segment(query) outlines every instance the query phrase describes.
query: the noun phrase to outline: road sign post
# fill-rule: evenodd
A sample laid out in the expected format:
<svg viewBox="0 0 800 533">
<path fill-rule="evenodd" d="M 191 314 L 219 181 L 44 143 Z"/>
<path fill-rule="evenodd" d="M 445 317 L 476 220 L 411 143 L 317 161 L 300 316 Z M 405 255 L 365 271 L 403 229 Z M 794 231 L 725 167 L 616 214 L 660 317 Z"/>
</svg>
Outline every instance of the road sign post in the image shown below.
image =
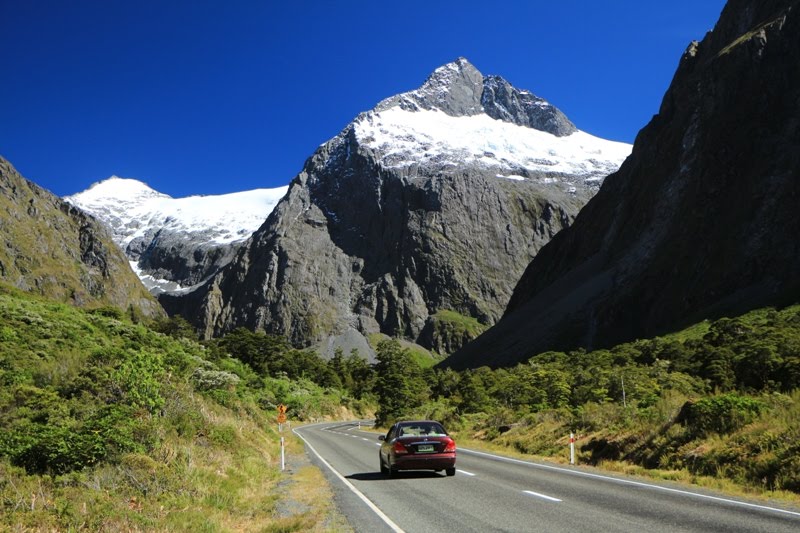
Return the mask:
<svg viewBox="0 0 800 533">
<path fill-rule="evenodd" d="M 286 421 L 286 415 L 287 407 L 283 404 L 279 404 L 277 407 L 278 413 L 277 417 L 277 421 L 279 426 L 279 432 L 282 431 L 282 426 Z"/>
</svg>

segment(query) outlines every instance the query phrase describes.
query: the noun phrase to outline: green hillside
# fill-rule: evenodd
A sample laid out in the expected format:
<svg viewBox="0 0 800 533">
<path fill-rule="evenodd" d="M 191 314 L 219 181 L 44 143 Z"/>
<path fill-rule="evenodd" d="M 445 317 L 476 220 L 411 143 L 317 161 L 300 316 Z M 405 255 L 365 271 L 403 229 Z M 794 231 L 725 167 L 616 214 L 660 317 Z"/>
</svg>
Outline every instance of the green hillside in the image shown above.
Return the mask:
<svg viewBox="0 0 800 533">
<path fill-rule="evenodd" d="M 338 393 L 324 390 L 310 381 L 265 378 L 237 359 L 181 336 L 181 324 L 164 320 L 151 326 L 172 333 L 168 335 L 128 320 L 112 307 L 88 312 L 2 287 L 0 291 L 0 442 L 0 529 L 156 531 L 289 531 L 324 530 L 339 522 L 320 471 L 295 459 L 302 458 L 302 445 L 286 431 L 291 470 L 281 472 L 279 436 L 275 422 L 275 405 L 284 402 L 295 419 L 299 404 L 316 417 L 348 416 L 340 406 L 348 403 Z"/>
<path fill-rule="evenodd" d="M 760 309 L 739 317 L 707 321 L 663 337 L 623 344 L 608 350 L 542 353 L 513 368 L 496 370 L 482 368 L 459 374 L 455 391 L 439 408 L 443 413 L 469 413 L 452 419 L 464 438 L 521 453 L 550 457 L 566 462 L 569 433 L 576 434 L 577 462 L 714 486 L 784 496 L 797 501 L 800 484 L 800 305 L 780 310 Z"/>
</svg>

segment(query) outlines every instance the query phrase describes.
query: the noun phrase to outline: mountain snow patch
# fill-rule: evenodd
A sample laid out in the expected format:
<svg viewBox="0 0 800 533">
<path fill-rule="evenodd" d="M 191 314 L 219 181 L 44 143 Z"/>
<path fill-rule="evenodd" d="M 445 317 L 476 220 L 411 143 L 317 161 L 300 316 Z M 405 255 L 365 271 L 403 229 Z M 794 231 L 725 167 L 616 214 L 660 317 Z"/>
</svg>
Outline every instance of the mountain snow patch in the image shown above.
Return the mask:
<svg viewBox="0 0 800 533">
<path fill-rule="evenodd" d="M 136 237 L 142 237 L 154 229 L 167 229 L 171 232 L 202 235 L 201 240 L 216 244 L 227 244 L 245 240 L 264 222 L 278 202 L 288 190 L 288 186 L 269 189 L 259 189 L 220 195 L 194 196 L 174 198 L 154 190 L 140 181 L 132 179 L 124 179 L 115 176 L 94 185 L 87 190 L 64 199 L 92 214 L 104 222 L 111 228 L 115 240 L 124 250 Z"/>
<path fill-rule="evenodd" d="M 399 107 L 393 107 L 382 111 L 366 113 L 354 123 L 355 133 L 360 142 L 377 151 L 382 164 L 388 168 L 400 168 L 418 164 L 429 163 L 438 167 L 460 166 L 466 163 L 490 168 L 503 177 L 516 175 L 522 168 L 531 173 L 572 176 L 584 179 L 601 179 L 618 168 L 631 151 L 631 145 L 602 139 L 580 131 L 561 137 L 542 131 L 494 119 L 484 114 L 469 116 L 451 116 L 437 110 L 405 110 Z"/>
</svg>

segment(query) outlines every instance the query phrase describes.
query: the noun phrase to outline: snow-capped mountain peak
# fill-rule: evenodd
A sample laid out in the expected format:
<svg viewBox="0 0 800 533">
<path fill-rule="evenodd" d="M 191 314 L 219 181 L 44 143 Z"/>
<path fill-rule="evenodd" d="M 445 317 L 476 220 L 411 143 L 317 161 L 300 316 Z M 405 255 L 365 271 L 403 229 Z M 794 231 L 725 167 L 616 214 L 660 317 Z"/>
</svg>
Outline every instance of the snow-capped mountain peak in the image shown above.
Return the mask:
<svg viewBox="0 0 800 533">
<path fill-rule="evenodd" d="M 207 236 L 207 241 L 219 244 L 226 244 L 246 239 L 261 225 L 287 190 L 287 186 L 271 189 L 258 189 L 221 195 L 195 196 L 176 198 L 156 191 L 141 181 L 114 176 L 94 184 L 88 190 L 64 198 L 69 202 L 93 214 L 105 222 L 112 230 L 116 242 L 124 248 L 138 237 L 143 237 L 148 230 L 166 228 L 174 232 L 193 233 L 201 232 Z"/>
<path fill-rule="evenodd" d="M 67 198 L 75 198 L 80 197 L 80 200 L 86 202 L 102 202 L 108 200 L 113 200 L 126 199 L 130 201 L 140 202 L 146 199 L 158 197 L 169 198 L 169 196 L 156 191 L 143 182 L 138 180 L 123 178 L 113 175 L 105 180 L 92 184 L 89 189 Z"/>
<path fill-rule="evenodd" d="M 92 185 L 88 190 L 64 198 L 69 202 L 94 215 L 109 227 L 115 242 L 124 250 L 136 272 L 151 290 L 175 290 L 197 284 L 230 261 L 235 246 L 244 241 L 263 224 L 275 206 L 288 190 L 288 186 L 269 189 L 257 189 L 227 194 L 177 198 L 158 192 L 139 180 L 112 177 Z"/>
<path fill-rule="evenodd" d="M 359 115 L 352 125 L 360 143 L 374 150 L 382 164 L 388 168 L 425 168 L 427 172 L 447 172 L 467 164 L 490 175 L 501 177 L 513 176 L 560 184 L 567 191 L 586 186 L 595 190 L 603 178 L 617 169 L 632 149 L 629 144 L 605 140 L 581 131 L 556 107 L 529 91 L 515 88 L 500 76 L 484 76 L 466 59 L 460 58 L 436 69 L 420 88 L 385 99 L 371 111 Z"/>
</svg>

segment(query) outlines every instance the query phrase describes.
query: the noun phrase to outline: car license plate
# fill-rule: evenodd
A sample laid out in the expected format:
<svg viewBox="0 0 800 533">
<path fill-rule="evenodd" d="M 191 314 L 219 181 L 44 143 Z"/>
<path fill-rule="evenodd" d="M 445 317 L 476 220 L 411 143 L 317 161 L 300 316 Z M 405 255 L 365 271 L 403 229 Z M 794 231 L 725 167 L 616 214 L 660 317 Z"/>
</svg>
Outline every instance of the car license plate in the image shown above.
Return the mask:
<svg viewBox="0 0 800 533">
<path fill-rule="evenodd" d="M 434 445 L 432 444 L 421 444 L 417 446 L 417 451 L 421 453 L 430 453 L 434 452 Z"/>
</svg>

